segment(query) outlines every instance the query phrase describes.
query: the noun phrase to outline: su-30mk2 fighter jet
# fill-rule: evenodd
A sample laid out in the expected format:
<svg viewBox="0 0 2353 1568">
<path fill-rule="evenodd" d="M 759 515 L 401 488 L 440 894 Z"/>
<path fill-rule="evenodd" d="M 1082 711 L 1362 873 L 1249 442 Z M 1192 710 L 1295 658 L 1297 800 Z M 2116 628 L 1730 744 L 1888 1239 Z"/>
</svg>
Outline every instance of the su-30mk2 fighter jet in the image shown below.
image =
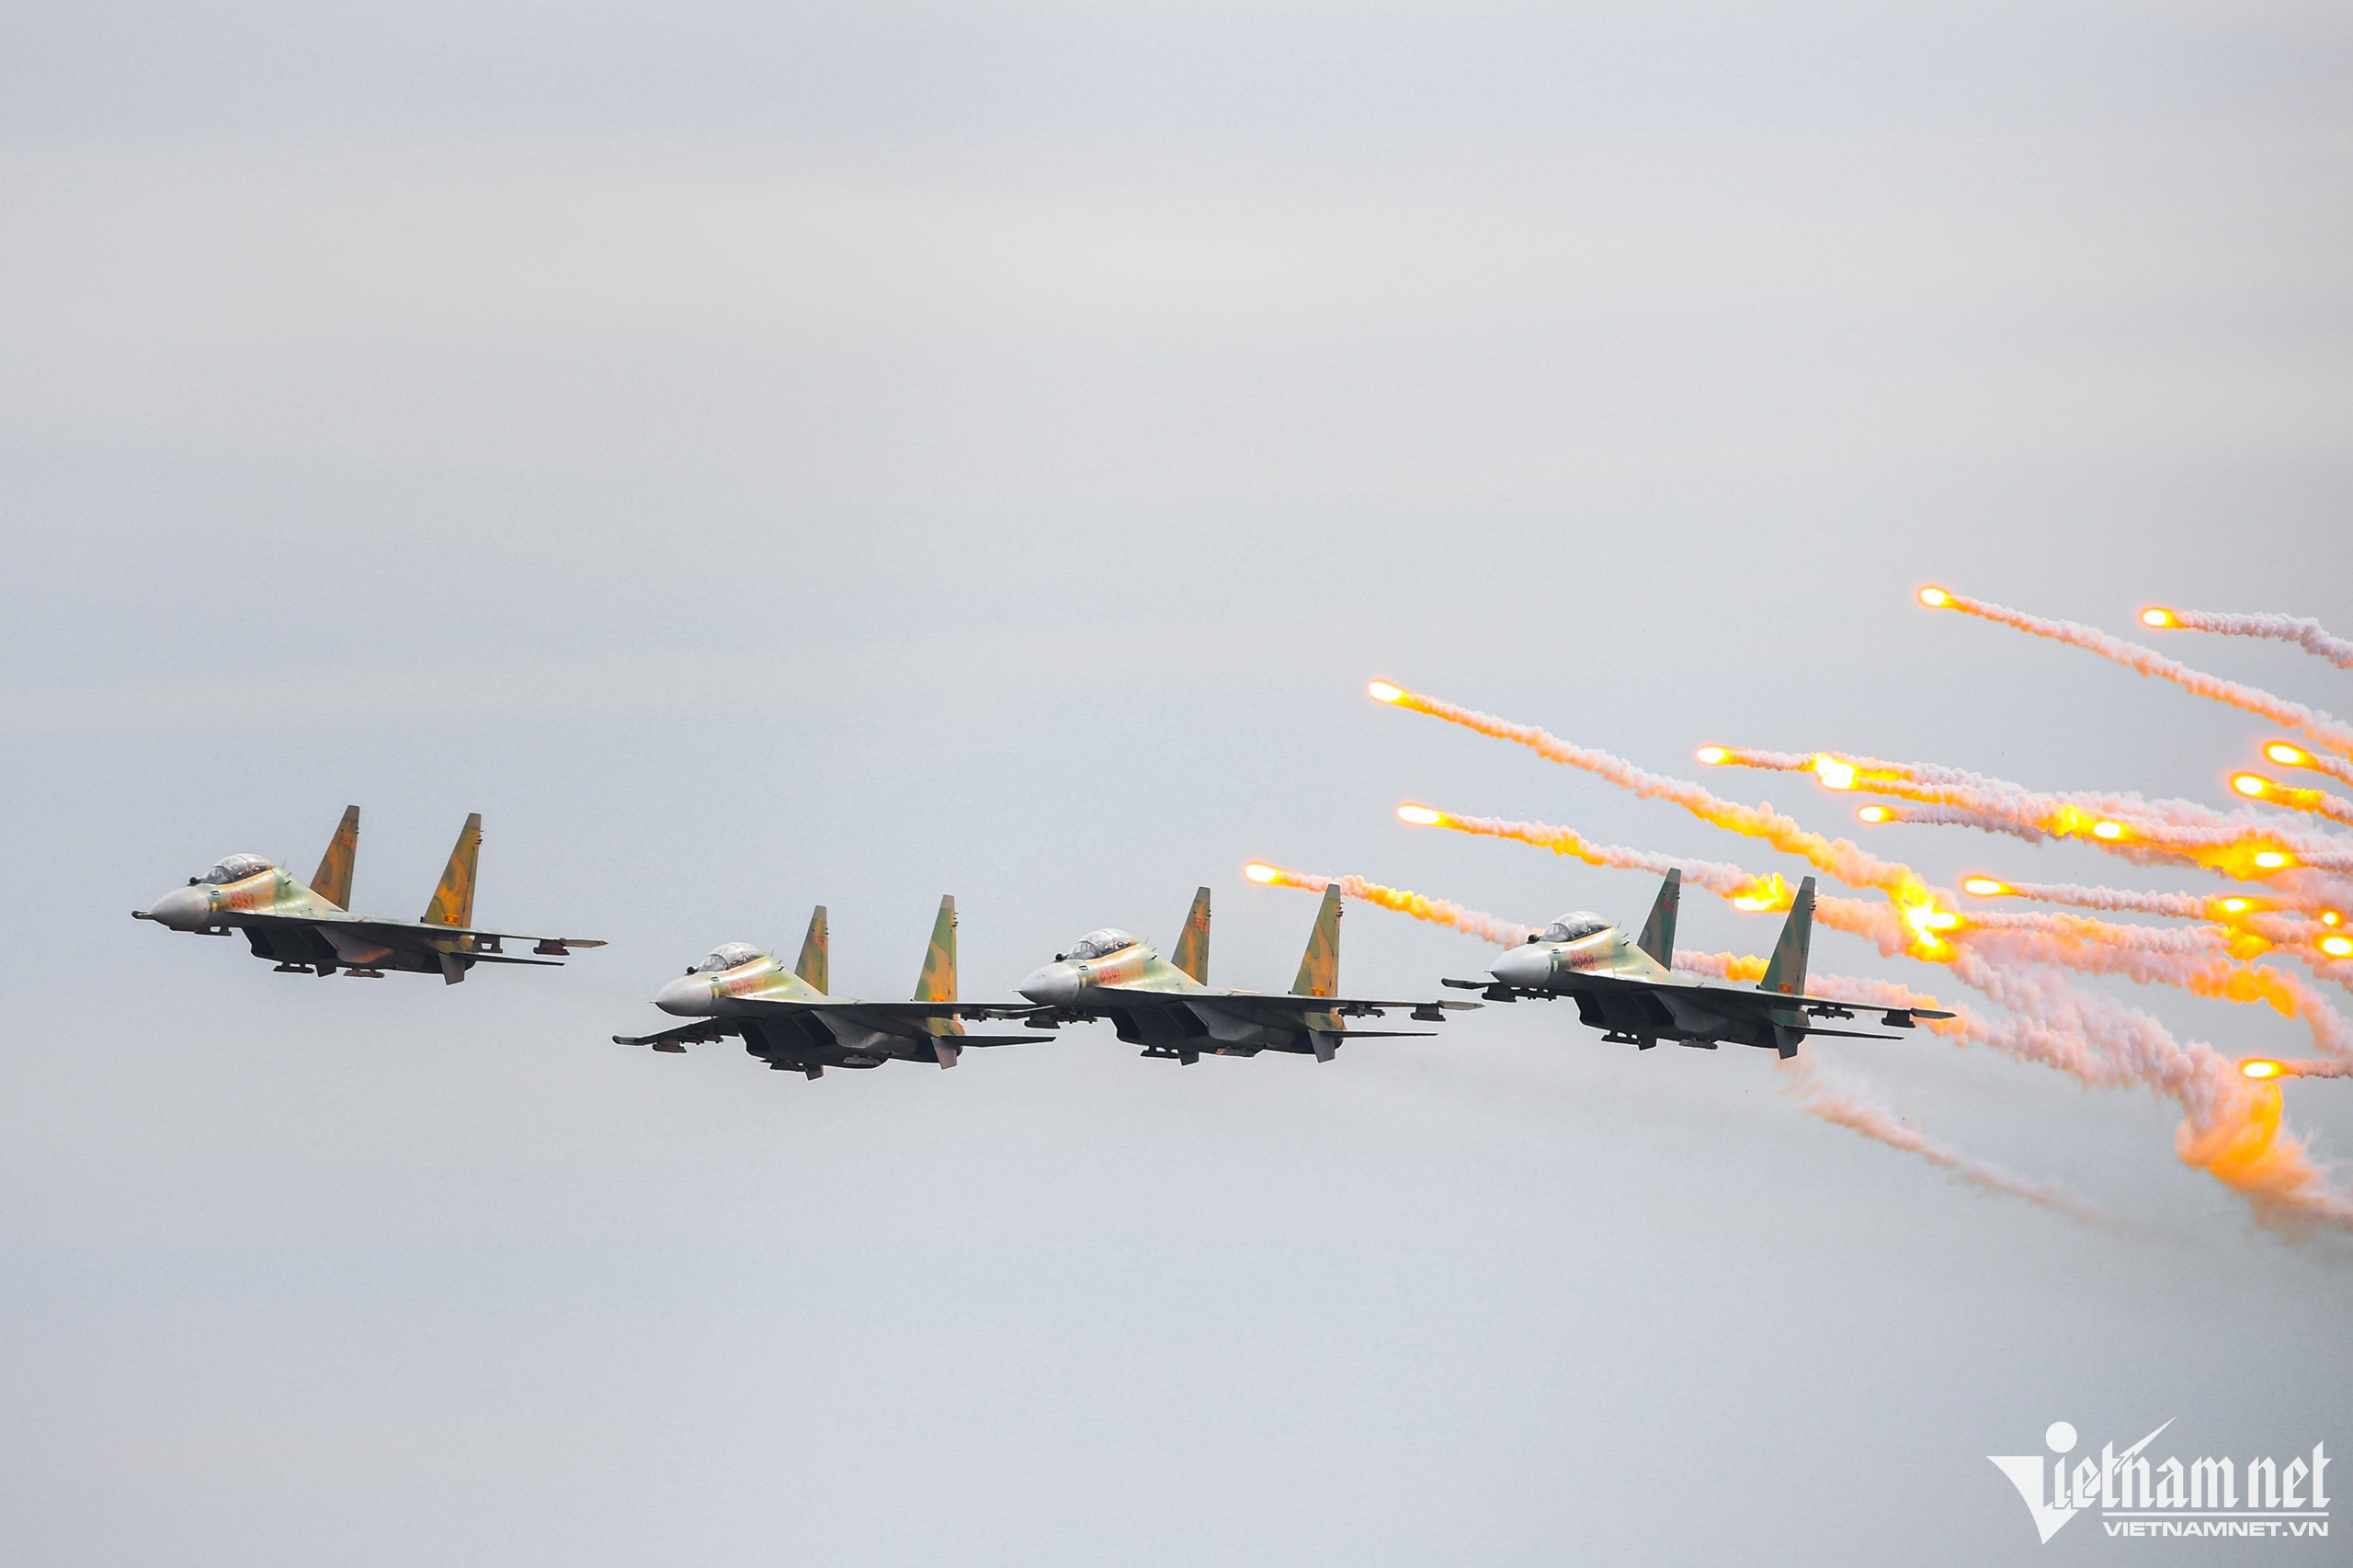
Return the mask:
<svg viewBox="0 0 2353 1568">
<path fill-rule="evenodd" d="M 387 969 L 439 974 L 454 984 L 477 962 L 553 966 L 573 949 L 602 947 L 603 941 L 573 937 L 538 937 L 473 929 L 471 923 L 481 836 L 481 814 L 470 814 L 423 918 L 415 923 L 347 914 L 358 826 L 358 807 L 348 806 L 315 874 L 307 885 L 260 855 L 233 854 L 133 915 L 177 930 L 221 937 L 241 929 L 256 956 L 273 960 L 277 971 L 381 978 Z M 535 958 L 507 955 L 504 943 L 530 942 Z"/>
<path fill-rule="evenodd" d="M 1711 982 L 1670 969 L 1682 874 L 1670 870 L 1639 937 L 1631 940 L 1599 915 L 1583 912 L 1563 915 L 1495 962 L 1492 982 L 1448 979 L 1446 985 L 1480 991 L 1489 1000 L 1573 998 L 1584 1024 L 1604 1031 L 1604 1040 L 1650 1049 L 1664 1040 L 1711 1051 L 1722 1041 L 1774 1049 L 1783 1058 L 1792 1057 L 1804 1037 L 1816 1034 L 1880 1039 L 1899 1037 L 1819 1027 L 1813 1018 L 1852 1019 L 1857 1010 L 1847 1004 L 1803 994 L 1816 879 L 1804 878 L 1763 977 L 1755 988 Z M 1951 1013 L 1924 1008 L 1871 1008 L 1887 1027 L 1909 1028 L 1920 1018 L 1947 1018 Z"/>
<path fill-rule="evenodd" d="M 1029 1012 L 1026 1005 L 961 1003 L 957 1000 L 956 915 L 953 896 L 943 897 L 915 994 L 911 1002 L 873 1002 L 829 995 L 829 944 L 826 909 L 816 907 L 794 969 L 787 971 L 774 956 L 746 943 L 721 945 L 681 977 L 665 984 L 653 1000 L 662 1011 L 699 1020 L 647 1036 L 613 1036 L 616 1043 L 682 1053 L 688 1045 L 739 1036 L 747 1052 L 773 1067 L 820 1078 L 826 1067 L 871 1068 L 893 1059 L 954 1066 L 963 1047 L 1038 1042 L 1050 1035 L 975 1035 L 965 1032 L 961 1018 L 997 1018 Z"/>
<path fill-rule="evenodd" d="M 1066 1021 L 1110 1019 L 1120 1040 L 1145 1047 L 1142 1054 L 1192 1064 L 1203 1054 L 1250 1056 L 1267 1050 L 1310 1055 L 1329 1062 L 1345 1039 L 1426 1036 L 1435 1032 L 1347 1029 L 1341 1019 L 1406 1008 L 1416 1021 L 1441 1022 L 1447 1011 L 1478 1005 L 1453 1001 L 1414 1002 L 1339 997 L 1336 993 L 1341 905 L 1337 889 L 1326 890 L 1290 994 L 1211 989 L 1206 984 L 1210 927 L 1210 889 L 1199 889 L 1172 961 L 1124 931 L 1107 928 L 1089 933 L 1073 949 L 1024 979 L 1017 990 L 1040 1006 L 1028 1017 L 1029 1027 L 1052 1027 Z"/>
</svg>

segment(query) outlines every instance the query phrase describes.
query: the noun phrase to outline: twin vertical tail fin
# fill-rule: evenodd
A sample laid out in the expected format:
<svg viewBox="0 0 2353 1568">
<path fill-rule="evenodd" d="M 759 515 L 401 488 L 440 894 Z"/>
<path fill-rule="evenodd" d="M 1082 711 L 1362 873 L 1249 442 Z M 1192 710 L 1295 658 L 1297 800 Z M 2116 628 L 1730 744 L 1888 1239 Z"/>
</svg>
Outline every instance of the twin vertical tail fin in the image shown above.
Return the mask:
<svg viewBox="0 0 2353 1568">
<path fill-rule="evenodd" d="M 1759 984 L 1760 989 L 1790 995 L 1802 994 L 1804 989 L 1815 893 L 1815 878 L 1807 875 L 1802 881 L 1784 926 Z"/>
<path fill-rule="evenodd" d="M 953 1002 L 958 1000 L 956 914 L 954 896 L 943 895 L 914 999 L 919 1002 Z M 934 1055 L 943 1068 L 955 1066 L 960 1050 L 953 1038 L 964 1032 L 961 1021 L 952 1017 L 924 1019 L 926 1028 L 934 1038 Z"/>
<path fill-rule="evenodd" d="M 347 808 L 310 885 L 313 892 L 340 909 L 348 910 L 360 809 L 352 804 Z"/>
<path fill-rule="evenodd" d="M 452 851 L 441 879 L 422 919 L 422 923 L 460 927 L 472 926 L 478 856 L 482 835 L 480 812 L 470 813 Z"/>
<path fill-rule="evenodd" d="M 1297 995 L 1325 997 L 1337 995 L 1341 895 L 1337 886 L 1326 887 L 1291 993 Z"/>
<path fill-rule="evenodd" d="M 1207 984 L 1211 923 L 1211 889 L 1205 886 L 1198 890 L 1173 955 L 1172 963 L 1198 983 Z"/>
<path fill-rule="evenodd" d="M 1664 968 L 1672 968 L 1682 873 L 1678 867 L 1669 870 L 1637 939 L 1636 948 Z"/>
<path fill-rule="evenodd" d="M 827 911 L 824 905 L 814 907 L 793 972 L 813 989 L 822 994 L 829 992 L 829 937 Z"/>
</svg>

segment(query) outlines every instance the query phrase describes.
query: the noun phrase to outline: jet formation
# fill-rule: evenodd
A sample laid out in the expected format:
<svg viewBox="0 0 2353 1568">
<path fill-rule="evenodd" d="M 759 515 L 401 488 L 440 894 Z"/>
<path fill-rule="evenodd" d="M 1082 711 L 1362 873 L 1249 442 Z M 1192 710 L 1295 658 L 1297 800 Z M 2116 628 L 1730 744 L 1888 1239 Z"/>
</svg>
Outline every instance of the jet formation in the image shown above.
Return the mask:
<svg viewBox="0 0 2353 1568">
<path fill-rule="evenodd" d="M 652 1005 L 684 1023 L 613 1040 L 669 1054 L 732 1038 L 768 1067 L 819 1078 L 828 1068 L 870 1069 L 895 1060 L 953 1068 L 967 1048 L 1043 1042 L 1066 1024 L 1105 1022 L 1145 1056 L 1191 1065 L 1206 1055 L 1302 1054 L 1328 1063 L 1350 1040 L 1427 1037 L 1436 1031 L 1354 1028 L 1347 1021 L 1399 1013 L 1430 1025 L 1480 1002 L 1345 996 L 1339 990 L 1340 889 L 1325 888 L 1290 991 L 1269 993 L 1210 985 L 1211 889 L 1199 889 L 1169 957 L 1120 927 L 1098 927 L 1021 981 L 1017 1000 L 972 1002 L 959 997 L 956 900 L 943 896 L 912 998 L 871 1001 L 831 993 L 829 914 L 816 906 L 793 965 L 753 943 L 725 942 L 658 990 Z M 1786 1059 L 1811 1035 L 1893 1039 L 1821 1023 L 1856 1017 L 1852 1006 L 1803 994 L 1815 881 L 1805 878 L 1762 981 L 1755 987 L 1712 983 L 1670 968 L 1682 874 L 1671 870 L 1636 937 L 1588 912 L 1565 915 L 1497 960 L 1488 980 L 1444 980 L 1489 1002 L 1567 998 L 1605 1040 L 1649 1049 L 1664 1040 L 1708 1050 L 1727 1042 L 1771 1049 Z M 349 913 L 360 812 L 348 807 L 308 883 L 260 855 L 231 854 L 133 915 L 182 932 L 222 937 L 236 931 L 278 971 L 379 978 L 391 971 L 434 973 L 455 984 L 477 963 L 556 966 L 574 950 L 606 945 L 590 937 L 519 936 L 472 926 L 482 817 L 470 814 L 423 915 L 413 922 Z M 1953 1016 L 1921 1007 L 1872 1008 L 1891 1028 Z M 967 1022 L 1017 1022 L 1023 1033 L 971 1033 Z M 506 943 L 529 944 L 529 956 L 506 951 Z"/>
</svg>

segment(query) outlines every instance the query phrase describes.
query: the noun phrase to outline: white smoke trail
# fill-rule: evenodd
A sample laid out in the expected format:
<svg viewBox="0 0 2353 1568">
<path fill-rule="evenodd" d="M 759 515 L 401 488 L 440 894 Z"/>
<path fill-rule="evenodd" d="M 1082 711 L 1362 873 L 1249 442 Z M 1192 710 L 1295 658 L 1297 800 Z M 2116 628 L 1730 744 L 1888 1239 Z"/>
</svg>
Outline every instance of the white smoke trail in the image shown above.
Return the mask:
<svg viewBox="0 0 2353 1568">
<path fill-rule="evenodd" d="M 2333 636 L 2315 619 L 2269 612 L 2211 612 L 2165 608 L 2143 611 L 2142 623 L 2159 630 L 2177 628 L 2229 636 L 2262 638 L 2292 642 L 2342 668 L 2353 668 L 2353 642 Z"/>
<path fill-rule="evenodd" d="M 2244 805 L 2228 812 L 2182 799 L 2150 801 L 2135 793 L 2041 792 L 2014 782 L 1940 764 L 1901 762 L 1842 752 L 1791 754 L 1711 745 L 1700 755 L 1712 764 L 1812 773 L 1828 789 L 1888 796 L 1912 804 L 1863 806 L 1857 814 L 1869 823 L 1910 823 L 1965 826 L 2039 841 L 2050 835 L 2081 840 L 2143 864 L 2184 858 L 2247 881 L 2267 871 L 2253 859 L 2264 848 L 2285 850 L 2307 866 L 2353 870 L 2353 842 L 2328 831 L 2279 821 Z M 2278 805 L 2332 817 L 2331 797 L 2274 784 Z M 2353 779 L 2353 766 L 2288 747 L 2303 760 L 2290 766 L 2345 767 Z"/>
<path fill-rule="evenodd" d="M 1779 1065 L 1785 1075 L 1783 1092 L 1808 1113 L 1896 1149 L 1914 1153 L 1982 1190 L 2026 1199 L 2094 1223 L 2107 1221 L 2107 1215 L 2054 1182 L 2028 1180 L 1935 1138 L 1906 1123 L 1890 1109 L 1825 1078 L 1806 1055 L 1782 1060 Z"/>
<path fill-rule="evenodd" d="M 1440 826 L 1474 835 L 1495 837 L 1529 844 L 1597 866 L 1641 870 L 1664 877 L 1670 870 L 1681 869 L 1686 881 L 1729 899 L 1762 896 L 1759 906 L 1787 907 L 1789 891 L 1777 875 L 1753 876 L 1736 865 L 1594 843 L 1571 828 L 1541 823 L 1434 811 L 1435 821 L 1417 822 L 1417 825 Z"/>
<path fill-rule="evenodd" d="M 1353 875 L 1328 877 L 1254 861 L 1250 879 L 1264 885 L 1286 885 L 1319 892 L 1336 886 L 1344 896 L 1376 904 L 1434 924 L 1442 925 L 1502 947 L 1520 946 L 1538 927 L 1518 925 L 1442 900 L 1376 883 Z"/>
<path fill-rule="evenodd" d="M 2121 913 L 2139 913 L 2198 919 L 2217 918 L 2220 899 L 2182 892 L 2157 892 L 2068 883 L 2002 882 L 2003 893 L 2037 902 Z"/>
<path fill-rule="evenodd" d="M 1922 591 L 1921 599 L 1934 608 L 1948 608 L 2092 652 L 2143 675 L 2170 681 L 2195 694 L 2273 720 L 2300 732 L 2315 743 L 2343 755 L 2353 755 L 2353 729 L 2325 713 L 2262 690 L 2190 669 L 2152 650 L 2080 623 L 2038 617 L 1940 588 Z"/>
<path fill-rule="evenodd" d="M 2040 826 L 2018 817 L 1943 805 L 1904 803 L 1892 805 L 1876 803 L 1858 809 L 1858 818 L 1873 824 L 1904 823 L 1923 824 L 1960 826 L 2013 836 L 2030 843 L 2044 842 L 2050 835 Z"/>
</svg>

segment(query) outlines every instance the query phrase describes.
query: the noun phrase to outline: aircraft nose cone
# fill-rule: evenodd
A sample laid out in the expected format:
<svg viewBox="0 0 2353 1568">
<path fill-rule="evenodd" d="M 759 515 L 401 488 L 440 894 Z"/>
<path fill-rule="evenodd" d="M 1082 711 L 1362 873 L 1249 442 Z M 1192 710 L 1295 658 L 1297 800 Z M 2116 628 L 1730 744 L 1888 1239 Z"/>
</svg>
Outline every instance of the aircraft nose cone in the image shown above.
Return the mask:
<svg viewBox="0 0 2353 1568">
<path fill-rule="evenodd" d="M 1551 949 L 1539 945 L 1524 945 L 1507 951 L 1491 965 L 1491 971 L 1499 980 L 1510 984 L 1533 987 L 1544 984 L 1551 977 L 1552 953 Z"/>
<path fill-rule="evenodd" d="M 145 914 L 146 917 L 173 929 L 184 931 L 198 929 L 208 924 L 211 914 L 210 895 L 200 887 L 184 886 L 172 890 L 158 899 Z"/>
<path fill-rule="evenodd" d="M 1061 1005 L 1074 1000 L 1078 987 L 1075 973 L 1068 963 L 1055 963 L 1040 967 L 1025 979 L 1016 989 L 1028 1000 L 1043 1005 Z"/>
<path fill-rule="evenodd" d="M 661 1010 L 676 1016 L 693 1017 L 710 1016 L 712 1012 L 713 995 L 712 983 L 707 975 L 689 974 L 670 981 L 661 987 L 654 998 L 654 1005 Z"/>
</svg>

